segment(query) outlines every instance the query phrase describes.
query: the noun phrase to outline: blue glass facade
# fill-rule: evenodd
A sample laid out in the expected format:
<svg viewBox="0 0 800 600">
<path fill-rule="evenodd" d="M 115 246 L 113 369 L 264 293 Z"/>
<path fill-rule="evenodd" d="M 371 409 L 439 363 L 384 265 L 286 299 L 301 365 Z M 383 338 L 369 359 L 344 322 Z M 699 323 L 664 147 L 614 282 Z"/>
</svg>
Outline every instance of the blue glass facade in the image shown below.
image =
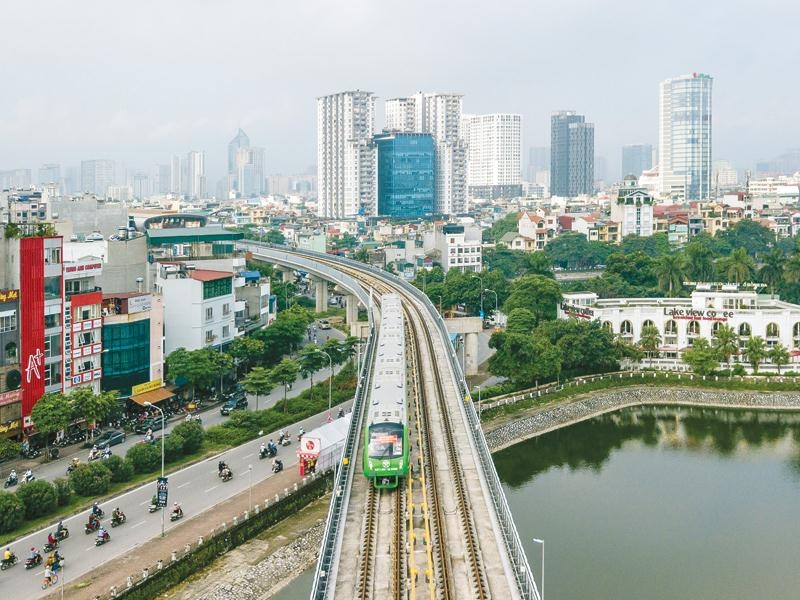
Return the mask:
<svg viewBox="0 0 800 600">
<path fill-rule="evenodd" d="M 377 193 L 378 199 L 377 213 L 381 216 L 402 217 L 420 217 L 429 215 L 434 211 L 435 193 L 435 163 L 433 138 L 430 134 L 408 133 L 388 133 L 375 136 L 374 141 L 377 147 L 378 187 Z"/>
</svg>

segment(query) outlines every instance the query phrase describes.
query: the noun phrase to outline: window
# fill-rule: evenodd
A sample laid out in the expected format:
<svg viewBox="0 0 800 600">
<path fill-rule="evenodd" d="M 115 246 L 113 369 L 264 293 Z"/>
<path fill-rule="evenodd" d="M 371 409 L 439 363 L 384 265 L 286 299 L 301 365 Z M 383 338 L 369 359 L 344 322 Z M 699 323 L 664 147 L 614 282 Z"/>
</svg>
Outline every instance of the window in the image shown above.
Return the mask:
<svg viewBox="0 0 800 600">
<path fill-rule="evenodd" d="M 17 344 L 14 342 L 8 342 L 5 347 L 5 360 L 6 364 L 12 364 L 18 362 L 18 353 Z"/>
<path fill-rule="evenodd" d="M 694 337 L 699 336 L 700 332 L 700 325 L 698 321 L 690 321 L 687 327 L 687 335 L 690 337 Z"/>
<path fill-rule="evenodd" d="M 795 347 L 800 347 L 800 323 L 795 323 L 793 326 L 793 342 Z"/>
<path fill-rule="evenodd" d="M 59 356 L 61 353 L 61 336 L 60 334 L 45 336 L 44 351 L 46 357 L 50 357 Z"/>
<path fill-rule="evenodd" d="M 712 337 L 716 337 L 719 329 L 721 327 L 722 323 L 718 322 L 714 322 L 712 326 Z"/>
<path fill-rule="evenodd" d="M 17 329 L 16 316 L 16 311 L 5 311 L 0 318 L 0 333 L 13 331 Z"/>
<path fill-rule="evenodd" d="M 604 321 L 602 325 L 604 329 L 610 332 L 614 331 L 613 330 L 613 327 L 611 322 L 609 321 Z"/>
<path fill-rule="evenodd" d="M 675 320 L 669 320 L 665 323 L 664 330 L 665 335 L 677 335 L 677 326 Z"/>
<path fill-rule="evenodd" d="M 651 320 L 647 319 L 649 320 L 645 320 L 642 324 L 642 327 L 655 327 L 655 323 Z"/>
<path fill-rule="evenodd" d="M 629 320 L 625 320 L 621 322 L 620 330 L 620 334 L 624 337 L 628 337 L 632 336 L 632 324 Z"/>
<path fill-rule="evenodd" d="M 81 289 L 81 280 L 69 280 L 65 282 L 65 294 L 75 294 L 80 293 Z"/>
<path fill-rule="evenodd" d="M 226 339 L 230 337 L 230 326 L 226 325 L 224 325 L 222 331 L 222 335 L 223 339 Z"/>
<path fill-rule="evenodd" d="M 778 324 L 773 323 L 768 323 L 766 330 L 766 336 L 769 338 L 776 338 L 780 336 Z"/>
<path fill-rule="evenodd" d="M 62 380 L 61 377 L 61 367 L 60 363 L 56 362 L 45 365 L 44 373 L 45 377 L 45 386 L 60 384 Z"/>
<path fill-rule="evenodd" d="M 94 336 L 93 332 L 81 332 L 78 337 L 78 346 L 83 346 L 90 345 L 94 343 Z"/>
<path fill-rule="evenodd" d="M 751 334 L 751 326 L 747 323 L 742 323 L 739 327 L 739 336 L 744 337 L 749 337 Z M 799 322 L 795 327 L 800 326 Z M 800 331 L 800 329 L 797 330 Z"/>
<path fill-rule="evenodd" d="M 232 292 L 232 277 L 225 278 L 203 282 L 203 299 L 209 299 L 233 293 Z"/>
<path fill-rule="evenodd" d="M 206 321 L 209 321 L 213 319 L 213 307 L 210 307 L 206 308 Z"/>
<path fill-rule="evenodd" d="M 207 330 L 205 333 L 205 343 L 209 344 L 213 342 L 215 337 L 213 333 L 213 330 Z"/>
<path fill-rule="evenodd" d="M 45 299 L 50 299 L 61 298 L 62 290 L 62 282 L 60 276 L 44 277 L 44 293 Z"/>
<path fill-rule="evenodd" d="M 223 316 L 228 316 L 230 313 L 230 306 L 228 303 L 224 303 L 222 308 L 223 312 Z"/>
<path fill-rule="evenodd" d="M 60 325 L 60 314 L 48 314 L 50 315 L 45 315 L 44 322 L 45 329 L 56 327 Z"/>
</svg>

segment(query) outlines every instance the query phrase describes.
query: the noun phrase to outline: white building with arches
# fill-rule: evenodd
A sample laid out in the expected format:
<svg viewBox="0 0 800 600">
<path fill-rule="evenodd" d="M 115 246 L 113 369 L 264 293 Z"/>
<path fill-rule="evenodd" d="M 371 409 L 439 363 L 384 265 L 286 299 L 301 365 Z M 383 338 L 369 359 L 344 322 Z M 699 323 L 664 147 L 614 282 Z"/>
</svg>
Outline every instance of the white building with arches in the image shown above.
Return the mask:
<svg viewBox="0 0 800 600">
<path fill-rule="evenodd" d="M 696 338 L 703 337 L 713 343 L 717 328 L 724 324 L 732 327 L 739 336 L 739 345 L 742 350 L 750 337 L 760 336 L 768 349 L 781 344 L 789 350 L 790 362 L 786 369 L 796 369 L 795 365 L 800 363 L 800 305 L 792 304 L 766 294 L 758 294 L 752 285 L 697 283 L 689 298 L 629 298 L 601 299 L 593 292 L 565 293 L 558 311 L 558 318 L 580 318 L 600 321 L 604 326 L 630 343 L 639 343 L 643 326 L 654 325 L 662 335 L 659 356 L 653 365 L 664 368 L 686 368 L 681 359 L 682 352 L 691 345 Z M 741 353 L 731 358 L 733 363 L 739 362 L 747 364 Z M 767 360 L 760 369 L 771 370 L 771 366 Z"/>
</svg>

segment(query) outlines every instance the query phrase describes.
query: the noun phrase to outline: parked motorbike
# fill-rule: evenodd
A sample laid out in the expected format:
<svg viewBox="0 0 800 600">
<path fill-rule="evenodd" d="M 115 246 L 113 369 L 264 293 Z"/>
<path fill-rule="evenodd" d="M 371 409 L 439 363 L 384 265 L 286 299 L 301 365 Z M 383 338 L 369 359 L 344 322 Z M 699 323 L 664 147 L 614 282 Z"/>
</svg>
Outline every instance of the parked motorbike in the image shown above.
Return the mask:
<svg viewBox="0 0 800 600">
<path fill-rule="evenodd" d="M 20 451 L 20 453 L 22 458 L 29 459 L 33 459 L 41 456 L 41 452 L 38 449 L 29 447 Z"/>
</svg>

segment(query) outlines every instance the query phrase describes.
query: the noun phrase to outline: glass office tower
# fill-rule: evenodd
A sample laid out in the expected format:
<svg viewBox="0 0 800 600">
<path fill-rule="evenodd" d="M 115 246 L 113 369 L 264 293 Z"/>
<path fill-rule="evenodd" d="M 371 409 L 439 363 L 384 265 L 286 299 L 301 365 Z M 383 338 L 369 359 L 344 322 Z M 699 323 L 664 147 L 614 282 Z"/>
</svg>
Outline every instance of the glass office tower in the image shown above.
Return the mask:
<svg viewBox="0 0 800 600">
<path fill-rule="evenodd" d="M 391 132 L 374 136 L 374 142 L 377 149 L 378 215 L 394 217 L 421 217 L 433 214 L 435 202 L 435 148 L 432 134 L 417 133 L 397 133 Z"/>
</svg>

